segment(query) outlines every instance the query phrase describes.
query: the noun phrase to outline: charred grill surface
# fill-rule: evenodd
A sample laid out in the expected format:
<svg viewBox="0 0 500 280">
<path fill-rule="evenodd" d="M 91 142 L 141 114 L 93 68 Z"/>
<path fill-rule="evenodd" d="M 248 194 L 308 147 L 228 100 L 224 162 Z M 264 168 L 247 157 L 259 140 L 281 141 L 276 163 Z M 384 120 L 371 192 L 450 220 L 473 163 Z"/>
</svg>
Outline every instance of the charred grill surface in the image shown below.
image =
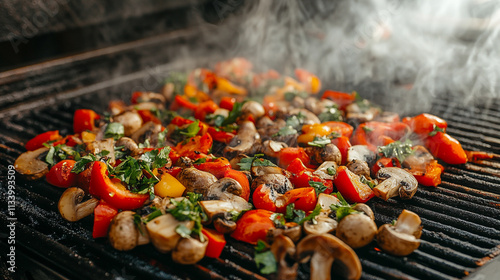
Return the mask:
<svg viewBox="0 0 500 280">
<path fill-rule="evenodd" d="M 500 155 L 500 122 L 499 99 L 494 102 L 495 106 L 476 106 L 472 108 L 462 107 L 445 98 L 436 102 L 431 112 L 449 121 L 449 134 L 458 139 L 467 150 L 483 151 L 496 154 L 492 159 L 474 161 L 461 166 L 446 166 L 442 184 L 437 188 L 420 187 L 413 199 L 406 201 L 390 199 L 387 203 L 375 198 L 368 203 L 374 211 L 377 225 L 392 222 L 404 208 L 416 212 L 421 218 L 424 227 L 421 246 L 416 252 L 405 258 L 395 257 L 380 251 L 375 242 L 357 251 L 363 266 L 363 279 L 450 279 L 463 278 L 500 253 Z M 149 244 L 129 252 L 117 252 L 104 239 L 92 240 L 92 218 L 88 217 L 77 223 L 70 223 L 61 218 L 57 210 L 57 202 L 63 190 L 51 186 L 43 181 L 25 182 L 18 176 L 16 180 L 16 193 L 17 241 L 26 253 L 39 259 L 48 267 L 55 267 L 63 275 L 77 279 L 135 278 L 149 279 L 266 279 L 258 273 L 253 260 L 253 246 L 230 239 L 220 259 L 204 259 L 196 265 L 184 266 L 174 264 L 169 257 L 158 252 Z M 141 76 L 129 81 L 105 84 L 100 88 L 64 101 L 55 100 L 53 106 L 39 106 L 33 110 L 7 114 L 1 120 L 0 143 L 0 170 L 3 183 L 9 167 L 24 150 L 24 142 L 38 134 L 50 130 L 60 130 L 61 134 L 69 134 L 72 130 L 73 112 L 79 108 L 89 108 L 103 113 L 103 105 L 112 98 L 126 98 L 131 87 L 141 81 Z M 6 184 L 1 184 L 0 189 L 0 204 L 7 205 Z M 299 279 L 308 279 L 307 267 L 301 265 Z M 3 225 L 7 223 L 7 212 L 2 208 L 0 219 Z M 27 270 L 26 274 L 29 280 L 35 272 Z"/>
</svg>

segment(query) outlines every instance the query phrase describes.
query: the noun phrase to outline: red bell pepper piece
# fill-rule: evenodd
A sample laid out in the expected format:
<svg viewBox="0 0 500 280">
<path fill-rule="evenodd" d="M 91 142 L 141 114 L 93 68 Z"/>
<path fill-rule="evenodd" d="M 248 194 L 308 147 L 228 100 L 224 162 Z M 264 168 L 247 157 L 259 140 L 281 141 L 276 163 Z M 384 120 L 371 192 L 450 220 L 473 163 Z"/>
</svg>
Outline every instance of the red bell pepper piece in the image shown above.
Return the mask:
<svg viewBox="0 0 500 280">
<path fill-rule="evenodd" d="M 315 168 L 315 166 L 310 163 L 310 158 L 302 147 L 289 147 L 288 148 L 284 148 L 280 150 L 278 157 L 278 165 L 283 168 L 287 168 L 293 160 L 299 158 L 305 166 L 311 168 Z"/>
<path fill-rule="evenodd" d="M 227 170 L 231 169 L 231 166 L 229 162 L 226 158 L 220 157 L 222 158 L 211 159 L 213 158 L 206 158 L 206 162 L 202 163 L 196 163 L 192 165 L 199 170 L 205 171 L 210 173 L 212 174 L 219 179 L 222 178 Z"/>
<path fill-rule="evenodd" d="M 165 168 L 165 170 L 164 171 L 169 174 L 173 176 L 173 177 L 177 177 L 177 176 L 182 170 L 182 168 L 177 166 L 173 166 L 169 168 Z"/>
<path fill-rule="evenodd" d="M 100 117 L 97 113 L 92 110 L 88 109 L 80 109 L 75 111 L 74 115 L 73 124 L 74 133 L 80 133 L 87 130 L 92 131 L 95 129 L 95 121 L 100 119 Z"/>
<path fill-rule="evenodd" d="M 347 123 L 343 122 L 333 121 L 328 121 L 330 122 L 325 122 L 321 124 L 324 125 L 325 125 L 331 128 L 332 130 L 332 132 L 337 133 L 348 138 L 352 136 L 353 130 L 354 130 L 352 126 Z"/>
<path fill-rule="evenodd" d="M 89 193 L 98 198 L 105 200 L 108 204 L 117 209 L 126 210 L 131 210 L 139 208 L 149 199 L 149 194 L 139 194 L 130 192 L 118 179 L 110 179 L 107 174 L 108 173 L 107 168 L 105 163 L 97 161 L 92 165 Z"/>
<path fill-rule="evenodd" d="M 190 138 L 187 143 L 179 143 L 173 150 L 180 156 L 184 156 L 193 159 L 199 158 L 201 154 L 208 154 L 212 147 L 213 142 L 211 137 L 208 133 L 201 136 L 195 136 Z"/>
<path fill-rule="evenodd" d="M 458 140 L 445 133 L 441 132 L 437 132 L 434 136 L 430 136 L 426 138 L 425 143 L 426 148 L 430 151 L 433 156 L 442 160 L 447 163 L 452 164 L 463 164 L 467 162 L 467 156 L 461 145 Z"/>
<path fill-rule="evenodd" d="M 326 90 L 323 95 L 321 99 L 325 99 L 327 98 L 335 102 L 339 107 L 339 108 L 343 110 L 348 105 L 352 103 L 356 100 L 356 93 L 354 92 L 350 94 L 348 93 L 339 92 L 330 90 Z"/>
<path fill-rule="evenodd" d="M 193 103 L 183 96 L 179 95 L 176 95 L 174 101 L 175 102 L 172 102 L 170 109 L 173 110 L 177 110 L 179 106 L 185 108 L 192 110 L 195 110 L 198 106 L 198 105 Z"/>
<path fill-rule="evenodd" d="M 227 170 L 226 170 L 223 176 L 224 177 L 230 178 L 234 179 L 239 182 L 242 187 L 243 191 L 241 195 L 240 196 L 246 200 L 248 201 L 250 196 L 250 186 L 249 181 L 246 175 L 242 172 L 237 170 L 229 169 Z"/>
<path fill-rule="evenodd" d="M 194 122 L 193 120 L 188 119 L 178 116 L 177 116 L 173 118 L 170 124 L 177 125 L 175 126 L 181 127 L 187 124 L 190 124 Z"/>
<path fill-rule="evenodd" d="M 235 103 L 236 103 L 236 99 L 232 97 L 222 97 L 220 102 L 219 104 L 220 108 L 227 109 L 225 110 L 232 111 L 233 108 Z"/>
<path fill-rule="evenodd" d="M 52 146 L 56 146 L 62 144 L 67 145 L 65 146 L 73 147 L 82 142 L 80 142 L 78 134 L 74 135 L 69 135 L 63 138 L 52 143 Z"/>
<path fill-rule="evenodd" d="M 76 185 L 77 179 L 77 174 L 71 172 L 76 162 L 77 161 L 71 160 L 63 160 L 54 165 L 46 175 L 46 181 L 50 184 L 62 188 L 67 188 Z"/>
<path fill-rule="evenodd" d="M 226 241 L 224 235 L 212 229 L 203 228 L 202 233 L 207 237 L 208 241 L 208 243 L 205 254 L 206 257 L 215 258 L 219 258 L 222 252 L 225 245 L 226 245 Z"/>
<path fill-rule="evenodd" d="M 371 173 L 376 175 L 381 168 L 390 167 L 401 167 L 401 165 L 398 159 L 395 158 L 391 158 L 383 157 L 376 161 L 376 163 L 372 166 L 371 171 Z"/>
<path fill-rule="evenodd" d="M 333 181 L 337 189 L 348 202 L 353 203 L 363 203 L 367 201 L 373 197 L 374 193 L 368 185 L 361 182 L 359 176 L 350 171 L 346 166 L 340 166 L 337 170 L 337 175 Z"/>
<path fill-rule="evenodd" d="M 264 184 L 257 186 L 253 192 L 252 197 L 252 201 L 256 209 L 262 209 L 270 211 L 275 212 L 277 211 L 276 202 L 276 198 L 281 195 L 279 194 L 273 189 Z"/>
<path fill-rule="evenodd" d="M 36 136 L 30 140 L 25 144 L 25 148 L 29 151 L 33 151 L 43 147 L 43 144 L 49 141 L 53 141 L 62 138 L 60 135 L 58 130 L 54 130 L 56 131 L 48 131 L 40 134 Z"/>
<path fill-rule="evenodd" d="M 283 195 L 285 203 L 284 205 L 277 205 L 277 212 L 281 213 L 285 213 L 286 208 L 289 204 L 294 203 L 295 205 L 295 209 L 302 210 L 306 212 L 313 211 L 317 203 L 317 197 L 315 189 L 312 187 L 306 187 L 304 188 L 299 188 L 288 191 Z"/>
<path fill-rule="evenodd" d="M 377 150 L 377 146 L 382 146 L 390 140 L 399 140 L 410 132 L 409 126 L 401 122 L 395 123 L 373 122 L 367 122 L 358 126 L 351 138 L 351 143 L 354 145 L 366 145 L 370 150 L 375 151 Z"/>
<path fill-rule="evenodd" d="M 107 203 L 103 200 L 101 200 L 94 210 L 94 220 L 93 231 L 92 235 L 94 239 L 107 236 L 109 226 L 113 218 L 118 214 L 118 210 Z"/>
<path fill-rule="evenodd" d="M 303 164 L 301 160 L 297 158 L 291 162 L 287 169 L 292 175 L 288 178 L 294 186 L 294 188 L 306 188 L 310 187 L 310 181 L 319 182 L 323 183 L 327 188 L 323 193 L 330 194 L 333 190 L 333 184 L 331 181 L 322 179 L 312 173 L 314 170 L 308 168 Z"/>
<path fill-rule="evenodd" d="M 194 112 L 194 117 L 199 120 L 204 121 L 207 114 L 212 114 L 219 108 L 217 104 L 211 100 L 206 100 L 208 101 L 201 102 L 197 107 Z"/>
<path fill-rule="evenodd" d="M 241 218 L 237 221 L 237 225 L 235 231 L 231 235 L 234 239 L 256 245 L 259 240 L 266 240 L 267 233 L 271 228 L 275 228 L 274 222 L 270 218 L 273 212 L 267 210 L 259 209 L 251 210 L 243 214 Z"/>
<path fill-rule="evenodd" d="M 340 151 L 342 157 L 342 161 L 341 163 L 342 165 L 346 165 L 347 161 L 347 155 L 348 149 L 352 146 L 350 142 L 348 137 L 344 136 L 342 136 L 332 139 L 332 143 L 337 146 Z"/>
<path fill-rule="evenodd" d="M 444 170 L 444 167 L 441 165 L 435 160 L 432 161 L 426 165 L 426 169 L 424 174 L 413 174 L 414 176 L 421 185 L 428 186 L 432 186 L 437 187 L 441 182 L 441 174 Z M 411 174 L 411 169 L 410 172 Z"/>
<path fill-rule="evenodd" d="M 445 132 L 447 125 L 446 121 L 436 116 L 429 114 L 424 113 L 413 117 L 407 117 L 403 118 L 402 122 L 406 124 L 411 128 L 414 133 L 420 134 L 426 136 L 430 133 L 437 127 L 441 129 Z"/>
<path fill-rule="evenodd" d="M 139 110 L 137 111 L 141 118 L 144 124 L 150 121 L 151 121 L 156 124 L 162 124 L 160 119 L 153 113 L 149 110 Z"/>
<path fill-rule="evenodd" d="M 208 128 L 207 132 L 212 136 L 213 140 L 224 143 L 228 144 L 232 139 L 235 135 L 234 133 L 224 131 L 220 130 L 218 131 L 213 127 L 208 127 Z"/>
</svg>

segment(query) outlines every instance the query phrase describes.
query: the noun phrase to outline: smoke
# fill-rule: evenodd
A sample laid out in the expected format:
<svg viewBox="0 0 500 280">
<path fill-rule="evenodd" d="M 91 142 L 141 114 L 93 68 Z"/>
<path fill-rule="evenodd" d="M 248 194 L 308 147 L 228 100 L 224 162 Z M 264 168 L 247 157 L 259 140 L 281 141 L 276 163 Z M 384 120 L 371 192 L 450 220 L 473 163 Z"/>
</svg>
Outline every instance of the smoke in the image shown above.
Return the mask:
<svg viewBox="0 0 500 280">
<path fill-rule="evenodd" d="M 257 69 L 264 70 L 272 68 L 290 75 L 297 66 L 318 74 L 326 88 L 347 91 L 356 90 L 363 96 L 382 104 L 386 109 L 407 112 L 427 111 L 432 100 L 443 95 L 451 96 L 454 102 L 465 104 L 500 97 L 500 5 L 497 1 L 481 0 L 402 1 L 395 0 L 359 1 L 289 1 L 285 0 L 273 1 L 245 1 L 245 6 L 230 18 L 226 19 L 214 30 L 208 29 L 203 39 L 207 44 L 219 47 L 226 57 L 243 56 L 251 60 Z"/>
</svg>

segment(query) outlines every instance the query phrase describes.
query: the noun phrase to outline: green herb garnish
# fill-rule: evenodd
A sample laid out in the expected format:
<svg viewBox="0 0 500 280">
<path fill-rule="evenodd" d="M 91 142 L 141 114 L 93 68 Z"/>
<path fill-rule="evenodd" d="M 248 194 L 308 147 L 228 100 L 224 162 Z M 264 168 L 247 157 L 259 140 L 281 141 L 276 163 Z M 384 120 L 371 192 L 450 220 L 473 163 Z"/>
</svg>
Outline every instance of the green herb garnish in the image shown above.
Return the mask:
<svg viewBox="0 0 500 280">
<path fill-rule="evenodd" d="M 412 145 L 412 141 L 408 139 L 403 143 L 402 144 L 399 140 L 389 144 L 385 146 L 379 146 L 378 148 L 378 152 L 383 154 L 385 157 L 390 158 L 396 158 L 402 163 L 409 155 L 413 154 Z"/>
<path fill-rule="evenodd" d="M 182 221 L 194 221 L 195 224 L 191 232 L 199 236 L 200 241 L 204 242 L 204 238 L 202 232 L 203 227 L 201 222 L 207 219 L 207 215 L 203 212 L 198 200 L 202 199 L 202 195 L 189 192 L 186 198 L 182 199 L 181 201 L 177 201 L 173 199 L 170 200 L 174 207 L 166 210 L 166 211 L 174 216 L 177 220 Z"/>
<path fill-rule="evenodd" d="M 317 196 L 321 193 L 323 193 L 327 188 L 322 182 L 310 181 L 309 180 L 309 185 L 314 188 Z"/>
<path fill-rule="evenodd" d="M 331 139 L 326 136 L 324 136 L 320 137 L 316 136 L 313 141 L 309 142 L 308 143 L 309 146 L 320 147 L 325 147 L 326 145 L 331 143 Z"/>
<path fill-rule="evenodd" d="M 319 118 L 321 122 L 334 121 L 342 121 L 343 119 L 342 113 L 341 112 L 336 104 L 333 105 L 328 107 L 327 106 L 326 110 L 319 114 L 318 117 Z"/>
<path fill-rule="evenodd" d="M 433 136 L 434 136 L 439 132 L 443 132 L 443 133 L 445 132 L 444 128 L 439 127 L 434 124 L 433 127 L 433 131 L 431 131 L 428 135 L 432 137 Z"/>
<path fill-rule="evenodd" d="M 254 247 L 255 249 L 255 253 L 254 258 L 256 265 L 262 274 L 269 274 L 277 272 L 277 263 L 275 258 L 272 252 L 268 250 L 266 252 L 265 250 L 270 247 L 264 242 L 260 240 L 259 240 L 256 247 Z"/>
<path fill-rule="evenodd" d="M 361 213 L 357 211 L 352 208 L 357 204 L 350 205 L 343 197 L 340 192 L 336 192 L 338 193 L 331 193 L 334 195 L 338 198 L 341 203 L 340 205 L 333 204 L 329 206 L 331 210 L 336 212 L 337 221 L 339 222 L 345 217 L 350 214 L 357 214 Z"/>
<path fill-rule="evenodd" d="M 257 154 L 252 157 L 242 158 L 239 163 L 236 163 L 240 166 L 240 170 L 245 171 L 250 171 L 253 166 L 273 166 L 275 167 L 276 165 L 267 159 L 259 158 L 265 155 L 263 154 Z"/>
<path fill-rule="evenodd" d="M 104 133 L 104 137 L 107 138 L 112 138 L 115 140 L 117 140 L 124 136 L 125 131 L 124 130 L 124 126 L 120 123 L 113 122 L 108 124 L 107 125 Z"/>
</svg>

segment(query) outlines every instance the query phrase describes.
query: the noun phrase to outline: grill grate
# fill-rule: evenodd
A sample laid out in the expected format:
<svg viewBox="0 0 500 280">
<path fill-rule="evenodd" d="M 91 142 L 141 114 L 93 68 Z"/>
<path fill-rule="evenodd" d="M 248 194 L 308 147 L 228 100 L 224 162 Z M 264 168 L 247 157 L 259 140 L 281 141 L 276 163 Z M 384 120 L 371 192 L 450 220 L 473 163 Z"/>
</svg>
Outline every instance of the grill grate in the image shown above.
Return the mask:
<svg viewBox="0 0 500 280">
<path fill-rule="evenodd" d="M 374 198 L 368 203 L 374 209 L 377 224 L 390 223 L 405 208 L 420 214 L 424 228 L 421 247 L 413 254 L 404 258 L 391 256 L 377 249 L 375 242 L 370 246 L 357 250 L 363 266 L 363 279 L 451 279 L 462 278 L 476 270 L 481 265 L 500 253 L 500 161 L 498 156 L 491 160 L 484 160 L 459 166 L 446 166 L 442 185 L 438 188 L 420 188 L 412 200 L 402 201 L 392 199 L 386 202 Z M 18 177 L 16 213 L 18 218 L 17 235 L 19 243 L 31 253 L 43 257 L 50 266 L 56 267 L 65 275 L 69 275 L 73 278 L 93 278 L 98 279 L 131 277 L 169 279 L 266 279 L 257 272 L 252 259 L 253 250 L 252 246 L 230 239 L 220 259 L 205 259 L 193 266 L 173 265 L 169 256 L 161 254 L 149 245 L 127 252 L 117 252 L 103 240 L 92 240 L 91 235 L 92 220 L 88 217 L 77 223 L 69 223 L 59 216 L 56 205 L 62 191 L 43 182 L 24 182 Z M 80 96 L 69 101 L 59 103 L 56 108 L 41 107 L 26 113 L 15 114 L 2 120 L 2 130 L 0 136 L 0 171 L 5 175 L 7 168 L 23 150 L 24 141 L 44 131 L 59 129 L 63 135 L 72 131 L 72 112 L 81 106 L 102 112 L 102 105 L 91 101 L 108 93 L 101 90 L 91 95 Z M 496 132 L 500 122 L 496 117 L 500 112 L 483 107 L 466 110 L 460 106 L 448 107 L 449 100 L 437 100 L 432 112 L 449 121 L 449 133 L 461 141 L 466 149 L 500 153 L 500 140 Z M 0 203 L 7 203 L 5 185 L 1 185 Z M 299 279 L 307 279 L 307 267 L 300 266 Z M 115 97 L 124 97 L 123 90 L 112 88 Z M 0 217 L 3 224 L 7 222 L 6 213 L 2 211 Z M 107 95 L 103 102 L 109 100 Z"/>
</svg>

